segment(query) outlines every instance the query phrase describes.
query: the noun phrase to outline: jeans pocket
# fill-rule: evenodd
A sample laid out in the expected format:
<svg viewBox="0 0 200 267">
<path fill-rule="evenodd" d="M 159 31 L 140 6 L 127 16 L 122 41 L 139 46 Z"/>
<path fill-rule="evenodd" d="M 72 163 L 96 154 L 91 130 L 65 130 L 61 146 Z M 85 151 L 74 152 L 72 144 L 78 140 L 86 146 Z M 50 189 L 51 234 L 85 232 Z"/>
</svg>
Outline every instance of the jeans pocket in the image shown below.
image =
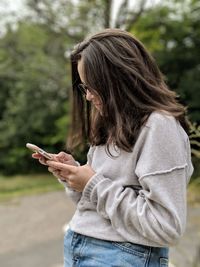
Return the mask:
<svg viewBox="0 0 200 267">
<path fill-rule="evenodd" d="M 168 267 L 168 258 L 161 257 L 160 260 L 160 267 Z"/>
<path fill-rule="evenodd" d="M 149 253 L 150 248 L 146 246 L 136 244 L 128 242 L 112 242 L 112 244 L 116 247 L 117 247 L 123 251 L 128 253 L 136 255 L 140 257 L 146 257 Z"/>
</svg>

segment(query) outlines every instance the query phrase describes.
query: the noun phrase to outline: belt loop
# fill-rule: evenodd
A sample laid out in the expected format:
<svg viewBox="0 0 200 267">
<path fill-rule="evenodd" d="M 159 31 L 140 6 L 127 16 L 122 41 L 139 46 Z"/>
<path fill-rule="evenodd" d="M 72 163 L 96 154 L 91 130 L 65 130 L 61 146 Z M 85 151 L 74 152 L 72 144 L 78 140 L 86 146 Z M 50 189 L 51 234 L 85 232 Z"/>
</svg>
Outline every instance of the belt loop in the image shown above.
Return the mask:
<svg viewBox="0 0 200 267">
<path fill-rule="evenodd" d="M 72 231 L 71 247 L 73 251 L 74 249 L 74 247 L 77 241 L 78 235 L 76 232 Z"/>
</svg>

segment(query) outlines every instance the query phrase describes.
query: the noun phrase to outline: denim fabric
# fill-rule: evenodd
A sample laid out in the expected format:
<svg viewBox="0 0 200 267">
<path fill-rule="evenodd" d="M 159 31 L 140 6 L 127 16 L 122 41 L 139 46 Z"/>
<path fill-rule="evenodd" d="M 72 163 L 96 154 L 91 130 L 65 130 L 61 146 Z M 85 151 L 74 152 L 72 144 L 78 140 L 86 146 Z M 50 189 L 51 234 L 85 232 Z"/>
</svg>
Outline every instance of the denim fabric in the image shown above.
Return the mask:
<svg viewBox="0 0 200 267">
<path fill-rule="evenodd" d="M 151 247 L 129 243 L 123 242 L 114 242 L 96 239 L 78 234 L 70 230 L 68 230 L 65 235 L 64 240 L 64 267 L 168 267 L 168 248 L 161 248 Z"/>
</svg>

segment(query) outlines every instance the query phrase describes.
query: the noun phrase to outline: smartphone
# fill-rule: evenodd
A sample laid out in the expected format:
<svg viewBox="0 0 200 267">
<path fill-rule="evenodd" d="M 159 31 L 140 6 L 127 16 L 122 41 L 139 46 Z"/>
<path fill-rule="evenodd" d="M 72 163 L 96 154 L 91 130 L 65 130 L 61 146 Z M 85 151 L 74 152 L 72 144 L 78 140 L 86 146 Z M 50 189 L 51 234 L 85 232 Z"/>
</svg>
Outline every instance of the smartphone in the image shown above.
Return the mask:
<svg viewBox="0 0 200 267">
<path fill-rule="evenodd" d="M 49 159 L 53 159 L 53 157 L 47 152 L 35 145 L 35 144 L 28 143 L 27 142 L 26 147 L 35 152 L 41 155 L 45 158 L 51 160 Z"/>
</svg>

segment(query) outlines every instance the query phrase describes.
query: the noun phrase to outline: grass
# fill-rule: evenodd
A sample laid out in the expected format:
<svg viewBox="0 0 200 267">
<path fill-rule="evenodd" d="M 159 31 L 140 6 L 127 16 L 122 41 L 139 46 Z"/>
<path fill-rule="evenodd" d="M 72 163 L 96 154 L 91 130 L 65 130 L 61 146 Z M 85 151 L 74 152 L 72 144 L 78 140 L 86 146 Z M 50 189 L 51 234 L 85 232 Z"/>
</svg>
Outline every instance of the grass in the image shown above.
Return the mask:
<svg viewBox="0 0 200 267">
<path fill-rule="evenodd" d="M 49 174 L 34 174 L 30 175 L 20 175 L 8 177 L 2 176 L 0 176 L 0 202 L 2 202 L 10 200 L 13 198 L 28 195 L 32 195 L 47 192 L 58 190 L 63 190 L 63 186 L 58 182 L 56 178 Z M 200 204 L 200 177 L 190 183 L 188 189 L 188 202 L 191 204 Z"/>
<path fill-rule="evenodd" d="M 19 175 L 10 177 L 0 176 L 0 202 L 8 201 L 12 199 L 13 198 L 27 195 L 31 195 L 63 189 L 63 187 L 52 175 L 46 174 L 34 174 L 30 175 Z"/>
</svg>

